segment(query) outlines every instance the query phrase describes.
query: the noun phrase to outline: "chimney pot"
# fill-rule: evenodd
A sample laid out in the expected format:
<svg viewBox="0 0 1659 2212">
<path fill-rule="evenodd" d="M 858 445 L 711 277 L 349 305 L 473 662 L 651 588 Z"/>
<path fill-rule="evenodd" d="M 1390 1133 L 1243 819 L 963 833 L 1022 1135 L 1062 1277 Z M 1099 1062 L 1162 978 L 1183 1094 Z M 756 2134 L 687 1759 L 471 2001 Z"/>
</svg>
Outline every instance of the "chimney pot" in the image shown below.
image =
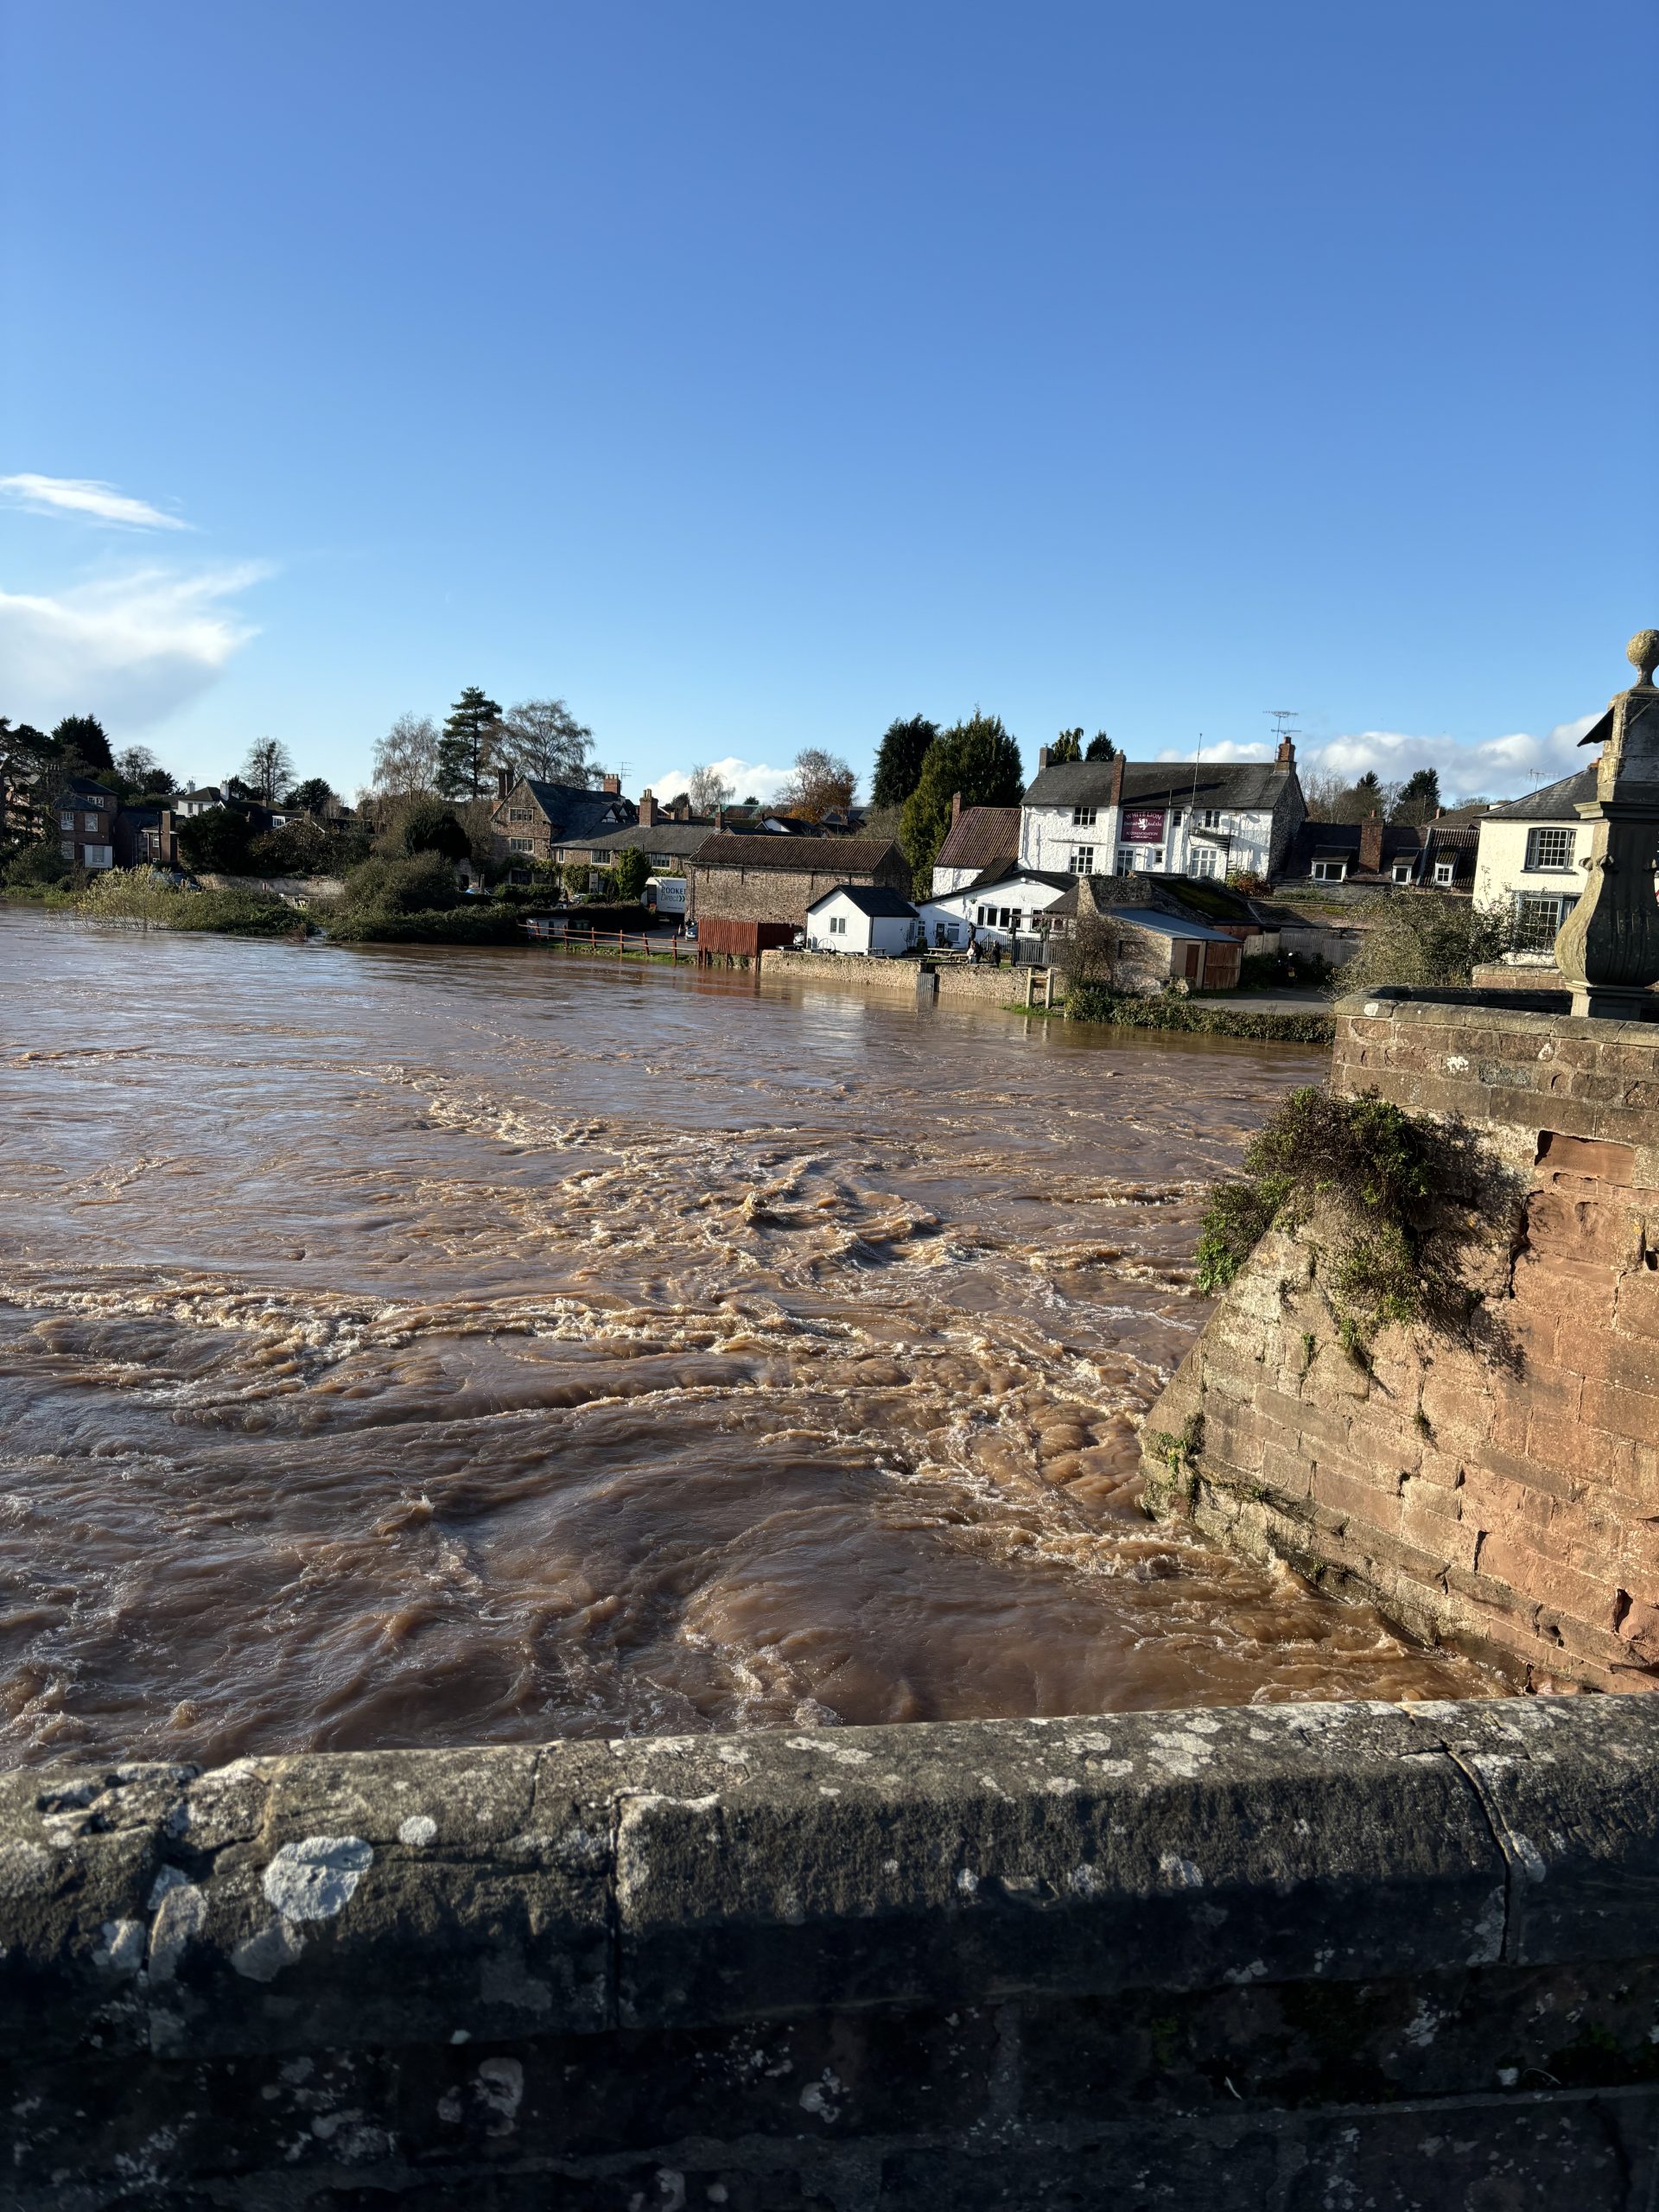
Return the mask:
<svg viewBox="0 0 1659 2212">
<path fill-rule="evenodd" d="M 653 825 L 657 818 L 657 810 L 652 791 L 648 788 L 642 792 L 639 804 L 638 818 L 640 826 L 648 828 Z"/>
<path fill-rule="evenodd" d="M 1050 762 L 1050 748 L 1045 745 L 1039 749 L 1039 772 L 1046 769 Z"/>
<path fill-rule="evenodd" d="M 1295 757 L 1294 742 L 1287 736 L 1281 740 L 1275 757 L 1275 766 L 1287 771 L 1294 766 Z"/>
<path fill-rule="evenodd" d="M 963 795 L 959 790 L 953 793 L 951 800 L 950 823 L 953 829 L 960 820 L 963 809 Z"/>
<path fill-rule="evenodd" d="M 614 774 L 606 774 L 602 780 L 602 790 L 605 794 L 610 796 L 620 795 L 620 776 Z"/>
</svg>

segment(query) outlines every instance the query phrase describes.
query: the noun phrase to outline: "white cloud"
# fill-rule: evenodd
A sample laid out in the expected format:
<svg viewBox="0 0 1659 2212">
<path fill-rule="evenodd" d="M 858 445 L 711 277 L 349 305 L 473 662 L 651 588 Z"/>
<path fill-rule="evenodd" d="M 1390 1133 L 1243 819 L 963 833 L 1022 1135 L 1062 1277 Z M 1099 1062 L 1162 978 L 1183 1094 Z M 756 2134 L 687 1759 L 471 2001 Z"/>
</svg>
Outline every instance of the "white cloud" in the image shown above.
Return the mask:
<svg viewBox="0 0 1659 2212">
<path fill-rule="evenodd" d="M 158 721 L 205 690 L 255 631 L 228 603 L 270 571 L 251 563 L 191 575 L 148 569 L 74 587 L 56 594 L 0 593 L 0 664 L 6 675 L 6 710 L 15 717 L 47 725 L 70 712 L 93 712 L 124 732 Z"/>
<path fill-rule="evenodd" d="M 764 804 L 775 801 L 793 772 L 786 767 L 775 768 L 733 756 L 703 765 L 712 767 L 732 789 L 735 800 L 752 797 Z M 657 799 L 666 802 L 688 789 L 691 772 L 688 766 L 659 772 L 648 779 L 648 786 Z"/>
<path fill-rule="evenodd" d="M 1257 761 L 1269 758 L 1274 749 L 1270 742 L 1261 741 L 1219 741 L 1185 750 L 1173 749 L 1163 751 L 1157 756 L 1160 761 L 1169 762 L 1201 760 L 1212 764 L 1239 761 Z"/>
<path fill-rule="evenodd" d="M 63 479 L 26 472 L 0 478 L 0 492 L 32 513 L 66 514 L 121 528 L 185 530 L 192 527 L 181 518 L 166 513 L 147 502 L 119 493 L 113 486 L 96 480 Z"/>
<path fill-rule="evenodd" d="M 1446 736 L 1372 731 L 1339 736 L 1319 747 L 1301 748 L 1305 765 L 1349 779 L 1371 769 L 1386 781 L 1403 779 L 1419 767 L 1434 767 L 1439 772 L 1442 791 L 1449 795 L 1478 791 L 1492 798 L 1521 794 L 1540 782 L 1554 781 L 1587 764 L 1577 745 L 1599 716 L 1588 715 L 1554 727 L 1543 736 L 1517 732 L 1484 741 L 1455 741 Z"/>
</svg>

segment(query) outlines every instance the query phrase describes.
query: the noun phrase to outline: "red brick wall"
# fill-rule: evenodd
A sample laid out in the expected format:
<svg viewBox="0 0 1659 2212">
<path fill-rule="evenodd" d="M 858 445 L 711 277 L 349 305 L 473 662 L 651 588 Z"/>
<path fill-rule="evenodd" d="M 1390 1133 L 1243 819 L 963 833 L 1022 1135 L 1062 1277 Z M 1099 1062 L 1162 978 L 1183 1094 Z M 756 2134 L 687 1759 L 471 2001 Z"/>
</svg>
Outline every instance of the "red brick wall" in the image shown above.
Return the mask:
<svg viewBox="0 0 1659 2212">
<path fill-rule="evenodd" d="M 1271 1233 L 1228 1294 L 1146 1423 L 1148 1500 L 1259 1554 L 1274 1553 L 1338 1586 L 1348 1580 L 1414 1631 L 1472 1650 L 1541 1688 L 1580 1683 L 1611 1689 L 1659 1688 L 1659 1027 L 1427 1002 L 1348 1000 L 1339 1009 L 1332 1080 L 1348 1092 L 1374 1086 L 1407 1107 L 1465 1116 L 1526 1179 L 1524 1230 L 1517 1251 L 1491 1248 L 1484 1266 L 1489 1309 L 1516 1362 L 1396 1328 L 1379 1336 L 1369 1373 L 1342 1351 L 1306 1243 Z"/>
</svg>

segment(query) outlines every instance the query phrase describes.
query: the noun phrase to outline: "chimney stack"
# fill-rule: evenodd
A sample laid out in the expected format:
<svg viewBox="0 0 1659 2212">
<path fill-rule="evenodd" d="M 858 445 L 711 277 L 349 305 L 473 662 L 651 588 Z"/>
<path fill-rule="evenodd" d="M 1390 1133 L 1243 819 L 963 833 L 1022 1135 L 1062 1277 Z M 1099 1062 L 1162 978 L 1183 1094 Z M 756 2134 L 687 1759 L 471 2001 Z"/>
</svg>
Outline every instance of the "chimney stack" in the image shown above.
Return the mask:
<svg viewBox="0 0 1659 2212">
<path fill-rule="evenodd" d="M 1359 866 L 1362 871 L 1376 872 L 1381 869 L 1384 825 L 1380 815 L 1375 814 L 1360 824 L 1359 853 Z"/>
<path fill-rule="evenodd" d="M 1039 772 L 1047 768 L 1050 764 L 1050 748 L 1045 745 L 1039 749 Z"/>
<path fill-rule="evenodd" d="M 620 794 L 620 779 L 618 774 L 605 774 L 602 779 L 602 791 L 606 796 L 617 796 Z"/>
<path fill-rule="evenodd" d="M 657 818 L 657 810 L 652 791 L 648 788 L 642 792 L 638 809 L 638 819 L 639 826 L 648 828 L 654 825 Z"/>
<path fill-rule="evenodd" d="M 714 825 L 716 832 L 723 832 L 726 827 L 726 808 L 722 805 L 717 805 L 714 811 Z"/>
<path fill-rule="evenodd" d="M 950 823 L 953 830 L 960 820 L 963 810 L 963 795 L 959 790 L 952 793 L 950 814 Z"/>
<path fill-rule="evenodd" d="M 504 801 L 509 797 L 512 784 L 512 770 L 505 766 L 499 766 L 497 770 L 498 801 Z"/>
<path fill-rule="evenodd" d="M 1275 766 L 1281 770 L 1288 771 L 1294 767 L 1295 760 L 1294 741 L 1287 736 L 1281 737 L 1275 757 Z"/>
</svg>

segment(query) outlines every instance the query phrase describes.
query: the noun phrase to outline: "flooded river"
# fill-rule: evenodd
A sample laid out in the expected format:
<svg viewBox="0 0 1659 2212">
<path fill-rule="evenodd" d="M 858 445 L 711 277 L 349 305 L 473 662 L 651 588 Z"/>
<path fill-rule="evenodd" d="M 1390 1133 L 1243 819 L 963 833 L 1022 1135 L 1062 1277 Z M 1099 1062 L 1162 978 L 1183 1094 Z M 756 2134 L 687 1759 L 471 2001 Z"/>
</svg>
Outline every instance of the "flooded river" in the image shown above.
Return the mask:
<svg viewBox="0 0 1659 2212">
<path fill-rule="evenodd" d="M 119 934 L 0 906 L 0 1763 L 90 1751 L 219 1761 L 245 1752 L 1090 1711 L 1263 1699 L 1479 1694 L 1474 1671 L 1407 1647 L 1375 1617 L 1147 1523 L 1133 1508 L 1137 1420 L 1207 1312 L 1189 1285 L 1198 1194 L 1292 1084 L 1318 1076 L 1323 1056 L 885 1005 L 829 990 L 586 963 L 548 952 L 349 949 Z"/>
</svg>

